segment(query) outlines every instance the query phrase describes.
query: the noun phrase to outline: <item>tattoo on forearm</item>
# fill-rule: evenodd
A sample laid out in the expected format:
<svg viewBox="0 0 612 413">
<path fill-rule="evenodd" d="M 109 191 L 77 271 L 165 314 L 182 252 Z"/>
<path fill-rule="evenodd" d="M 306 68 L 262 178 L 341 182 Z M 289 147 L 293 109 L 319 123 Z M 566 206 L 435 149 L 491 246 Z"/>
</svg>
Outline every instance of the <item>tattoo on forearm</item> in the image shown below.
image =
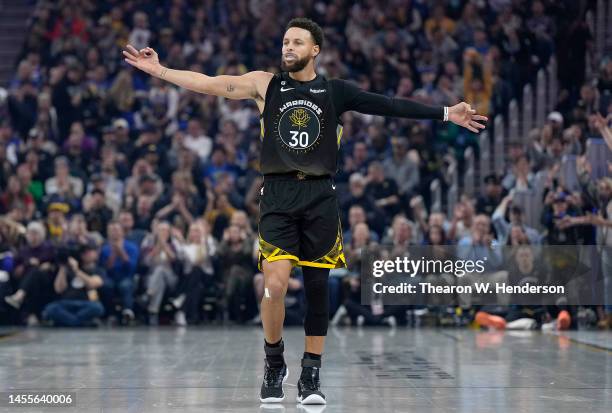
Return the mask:
<svg viewBox="0 0 612 413">
<path fill-rule="evenodd" d="M 226 89 L 228 93 L 229 92 L 233 92 L 235 88 L 234 87 L 232 84 L 228 84 Z"/>
</svg>

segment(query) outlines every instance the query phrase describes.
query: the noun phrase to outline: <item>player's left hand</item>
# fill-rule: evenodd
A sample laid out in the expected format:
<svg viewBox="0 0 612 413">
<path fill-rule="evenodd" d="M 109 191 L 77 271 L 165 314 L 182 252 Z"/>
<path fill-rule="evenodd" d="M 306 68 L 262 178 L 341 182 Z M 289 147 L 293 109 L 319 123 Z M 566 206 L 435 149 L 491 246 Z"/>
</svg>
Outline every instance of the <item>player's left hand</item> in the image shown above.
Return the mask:
<svg viewBox="0 0 612 413">
<path fill-rule="evenodd" d="M 476 112 L 470 105 L 465 102 L 461 102 L 453 106 L 449 107 L 449 121 L 466 128 L 474 133 L 478 133 L 480 129 L 484 129 L 486 126 L 478 121 L 486 121 L 489 119 L 485 116 L 476 114 Z"/>
</svg>

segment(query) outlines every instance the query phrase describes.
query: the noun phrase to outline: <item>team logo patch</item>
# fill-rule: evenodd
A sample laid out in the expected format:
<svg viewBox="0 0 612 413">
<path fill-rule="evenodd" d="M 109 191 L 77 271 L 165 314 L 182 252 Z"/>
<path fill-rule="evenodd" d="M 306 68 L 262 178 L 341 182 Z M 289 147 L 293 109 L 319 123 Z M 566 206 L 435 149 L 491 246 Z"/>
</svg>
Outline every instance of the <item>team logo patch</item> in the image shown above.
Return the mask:
<svg viewBox="0 0 612 413">
<path fill-rule="evenodd" d="M 319 118 L 313 109 L 305 106 L 293 106 L 283 112 L 278 122 L 278 135 L 284 147 L 291 151 L 299 152 L 312 150 L 317 145 L 321 131 L 321 124 Z"/>
</svg>

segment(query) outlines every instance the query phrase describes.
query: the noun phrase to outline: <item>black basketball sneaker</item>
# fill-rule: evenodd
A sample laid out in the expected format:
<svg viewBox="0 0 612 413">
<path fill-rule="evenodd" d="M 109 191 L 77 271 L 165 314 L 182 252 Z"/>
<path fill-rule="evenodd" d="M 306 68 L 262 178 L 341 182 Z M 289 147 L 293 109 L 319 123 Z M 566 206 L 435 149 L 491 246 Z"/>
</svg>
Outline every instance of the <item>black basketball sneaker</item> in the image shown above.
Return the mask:
<svg viewBox="0 0 612 413">
<path fill-rule="evenodd" d="M 263 403 L 279 403 L 283 401 L 285 397 L 283 389 L 283 383 L 287 380 L 289 373 L 287 366 L 284 362 L 281 367 L 272 367 L 266 359 L 265 366 L 264 379 L 261 387 L 260 400 Z"/>
<path fill-rule="evenodd" d="M 305 405 L 312 404 L 326 404 L 326 400 L 324 395 L 320 390 L 319 370 L 321 366 L 321 360 L 302 359 L 302 372 L 299 380 L 297 384 L 298 391 L 297 402 Z"/>
</svg>

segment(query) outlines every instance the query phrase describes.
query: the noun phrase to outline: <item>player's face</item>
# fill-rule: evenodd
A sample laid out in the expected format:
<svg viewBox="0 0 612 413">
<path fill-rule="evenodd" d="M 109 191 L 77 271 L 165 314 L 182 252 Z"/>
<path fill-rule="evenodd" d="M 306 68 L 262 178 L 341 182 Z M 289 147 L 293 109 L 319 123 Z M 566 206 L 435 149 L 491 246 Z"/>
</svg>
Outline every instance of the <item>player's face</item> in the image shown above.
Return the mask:
<svg viewBox="0 0 612 413">
<path fill-rule="evenodd" d="M 301 70 L 319 53 L 319 46 L 314 44 L 312 36 L 308 30 L 292 27 L 285 34 L 283 41 L 281 65 L 282 70 L 292 72 L 296 72 Z"/>
</svg>

